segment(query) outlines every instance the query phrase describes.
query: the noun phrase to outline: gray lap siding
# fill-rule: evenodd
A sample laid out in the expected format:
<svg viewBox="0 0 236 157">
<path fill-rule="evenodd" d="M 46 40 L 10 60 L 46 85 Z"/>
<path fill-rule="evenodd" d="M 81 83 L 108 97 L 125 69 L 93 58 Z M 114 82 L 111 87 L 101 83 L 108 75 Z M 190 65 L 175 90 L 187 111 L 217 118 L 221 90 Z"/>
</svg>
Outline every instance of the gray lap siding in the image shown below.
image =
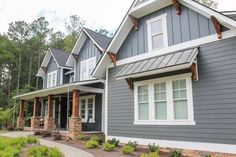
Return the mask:
<svg viewBox="0 0 236 157">
<path fill-rule="evenodd" d="M 197 125 L 189 126 L 180 125 L 182 126 L 143 125 L 134 125 L 134 93 L 128 87 L 125 80 L 117 80 L 113 77 L 121 70 L 123 66 L 114 67 L 109 69 L 108 82 L 108 136 L 117 136 L 165 140 L 189 141 L 198 142 L 220 143 L 229 144 L 236 144 L 236 67 L 236 37 L 200 46 L 198 57 L 199 81 L 192 81 L 193 89 L 194 118 Z M 162 76 L 153 76 L 147 78 L 160 77 Z M 180 71 L 177 73 L 182 73 L 187 71 Z M 172 73 L 168 75 L 174 75 Z"/>
</svg>

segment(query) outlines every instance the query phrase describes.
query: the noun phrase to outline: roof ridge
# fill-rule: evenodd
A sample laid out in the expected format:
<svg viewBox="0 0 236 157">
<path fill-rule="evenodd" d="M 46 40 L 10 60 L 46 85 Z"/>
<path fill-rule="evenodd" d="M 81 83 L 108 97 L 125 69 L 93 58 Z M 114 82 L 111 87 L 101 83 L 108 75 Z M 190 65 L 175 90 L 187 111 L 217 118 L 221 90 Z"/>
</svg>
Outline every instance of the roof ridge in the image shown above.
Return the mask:
<svg viewBox="0 0 236 157">
<path fill-rule="evenodd" d="M 85 30 L 92 31 L 92 32 L 97 34 L 111 39 L 112 37 L 107 36 L 103 34 L 97 32 L 93 30 L 86 27 L 84 27 Z"/>
</svg>

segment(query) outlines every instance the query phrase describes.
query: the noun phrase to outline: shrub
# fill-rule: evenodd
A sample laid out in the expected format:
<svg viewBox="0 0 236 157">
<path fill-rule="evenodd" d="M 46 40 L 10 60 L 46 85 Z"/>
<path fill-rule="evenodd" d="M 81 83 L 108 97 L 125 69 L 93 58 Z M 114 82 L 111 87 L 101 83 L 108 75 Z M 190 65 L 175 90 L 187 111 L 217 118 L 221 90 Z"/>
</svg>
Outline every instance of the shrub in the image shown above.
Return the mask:
<svg viewBox="0 0 236 157">
<path fill-rule="evenodd" d="M 94 135 L 92 136 L 91 136 L 90 140 L 98 142 L 100 145 L 103 143 L 103 139 L 101 137 Z"/>
<path fill-rule="evenodd" d="M 62 135 L 57 131 L 53 133 L 54 140 L 62 140 Z"/>
<path fill-rule="evenodd" d="M 111 140 L 107 140 L 108 143 L 114 145 L 116 148 L 119 144 L 119 140 L 115 139 L 117 138 L 112 138 Z"/>
<path fill-rule="evenodd" d="M 27 157 L 61 157 L 62 155 L 62 154 L 58 149 L 54 148 L 50 148 L 43 146 L 34 146 L 36 147 L 32 147 L 27 150 Z"/>
<path fill-rule="evenodd" d="M 133 150 L 136 150 L 137 144 L 137 142 L 135 141 L 133 142 L 129 141 L 127 145 L 129 145 L 135 149 Z"/>
<path fill-rule="evenodd" d="M 172 149 L 170 152 L 170 157 L 181 157 L 182 155 L 181 151 L 180 150 L 176 150 Z"/>
<path fill-rule="evenodd" d="M 85 147 L 89 149 L 92 149 L 100 147 L 99 146 L 99 142 L 98 142 L 94 140 L 91 140 L 90 138 L 90 140 L 86 142 Z"/>
<path fill-rule="evenodd" d="M 33 136 L 30 136 L 26 138 L 26 142 L 29 144 L 34 144 L 38 143 L 38 139 L 37 138 Z"/>
<path fill-rule="evenodd" d="M 158 152 L 159 151 L 159 147 L 154 144 L 156 143 L 150 144 L 149 142 L 148 146 L 148 150 L 149 154 L 151 152 Z"/>
<path fill-rule="evenodd" d="M 105 142 L 105 144 L 103 146 L 103 150 L 106 151 L 113 151 L 114 150 L 116 146 L 113 144 L 111 144 L 107 142 Z"/>
<path fill-rule="evenodd" d="M 151 153 L 143 154 L 145 153 L 141 154 L 141 156 L 139 157 L 159 157 L 159 156 L 158 152 L 149 152 Z"/>
<path fill-rule="evenodd" d="M 52 135 L 53 134 L 49 131 L 42 131 L 42 137 L 51 137 Z"/>
<path fill-rule="evenodd" d="M 135 150 L 135 148 L 128 144 L 127 144 L 123 146 L 121 150 L 121 153 L 124 154 L 132 154 Z"/>
<path fill-rule="evenodd" d="M 7 130 L 10 131 L 14 131 L 15 129 L 16 128 L 12 125 L 8 125 L 10 126 L 7 126 Z"/>
<path fill-rule="evenodd" d="M 35 130 L 34 133 L 34 135 L 42 135 L 43 131 L 39 130 Z"/>
<path fill-rule="evenodd" d="M 82 134 L 78 134 L 80 135 L 76 136 L 76 140 L 79 141 L 85 140 L 85 136 Z"/>
</svg>

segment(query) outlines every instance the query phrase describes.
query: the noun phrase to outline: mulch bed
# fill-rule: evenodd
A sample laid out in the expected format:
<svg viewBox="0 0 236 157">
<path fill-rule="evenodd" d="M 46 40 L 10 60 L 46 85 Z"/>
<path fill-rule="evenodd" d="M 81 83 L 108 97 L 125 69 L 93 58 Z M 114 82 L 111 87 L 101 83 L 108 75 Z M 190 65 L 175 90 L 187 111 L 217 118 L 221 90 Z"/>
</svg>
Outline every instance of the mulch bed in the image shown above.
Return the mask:
<svg viewBox="0 0 236 157">
<path fill-rule="evenodd" d="M 80 141 L 78 142 L 73 140 L 69 140 L 65 138 L 63 138 L 63 140 L 54 141 L 53 138 L 54 137 L 48 137 L 43 139 L 49 140 L 60 143 L 72 146 L 80 149 L 90 153 L 94 155 L 96 157 L 140 157 L 141 154 L 146 152 L 147 150 L 146 148 L 142 146 L 138 146 L 136 151 L 131 155 L 124 155 L 120 153 L 120 151 L 121 145 L 120 147 L 115 149 L 114 151 L 108 152 L 102 150 L 102 146 L 99 147 L 101 148 L 93 149 L 88 149 L 84 146 L 85 144 L 85 142 L 84 141 Z M 168 157 L 168 153 L 160 151 L 160 157 Z"/>
</svg>

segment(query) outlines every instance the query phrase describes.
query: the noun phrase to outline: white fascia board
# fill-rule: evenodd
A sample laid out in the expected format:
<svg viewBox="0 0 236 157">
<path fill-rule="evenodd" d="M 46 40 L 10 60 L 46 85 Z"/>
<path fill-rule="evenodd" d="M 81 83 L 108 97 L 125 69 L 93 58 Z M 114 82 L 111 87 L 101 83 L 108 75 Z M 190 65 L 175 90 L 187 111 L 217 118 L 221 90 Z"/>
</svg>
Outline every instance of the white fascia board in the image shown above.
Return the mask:
<svg viewBox="0 0 236 157">
<path fill-rule="evenodd" d="M 39 68 L 38 73 L 35 75 L 38 77 L 44 77 L 45 76 L 45 72 L 41 69 L 43 68 Z"/>
<path fill-rule="evenodd" d="M 180 0 L 180 3 L 193 10 L 209 18 L 212 16 L 216 17 L 219 22 L 223 25 L 230 29 L 235 29 L 236 27 L 236 21 L 216 11 L 205 6 L 200 4 L 197 2 L 190 0 Z"/>
<path fill-rule="evenodd" d="M 47 67 L 48 64 L 50 60 L 52 55 L 51 54 L 50 50 L 48 48 L 48 50 L 45 56 L 44 57 L 43 61 L 41 65 L 41 67 Z"/>
<path fill-rule="evenodd" d="M 78 54 L 75 52 L 79 52 L 83 45 L 85 40 L 86 40 L 87 37 L 86 36 L 83 32 L 83 27 L 82 30 L 81 30 L 78 38 L 71 52 L 71 53 Z M 76 50 L 75 51 L 77 44 L 80 44 L 78 48 L 80 49 Z"/>
<path fill-rule="evenodd" d="M 58 68 L 61 68 L 61 66 L 60 67 L 56 59 L 55 59 L 55 56 L 53 54 L 50 48 L 49 48 L 49 51 L 50 51 L 51 55 L 55 61 L 56 63 Z M 47 63 L 47 66 L 49 62 Z M 49 60 L 49 61 L 51 61 Z"/>
<path fill-rule="evenodd" d="M 88 32 L 84 29 L 83 32 L 84 30 L 84 32 L 93 42 L 99 49 L 99 50 L 103 52 L 104 50 L 105 49 L 101 48 L 99 44 L 90 36 Z"/>
<path fill-rule="evenodd" d="M 98 64 L 95 68 L 92 74 L 92 77 L 95 78 L 101 79 L 105 78 L 106 68 L 107 67 L 111 64 L 111 62 L 109 56 L 106 54 L 104 54 L 100 61 L 99 60 Z"/>
<path fill-rule="evenodd" d="M 142 72 L 134 74 L 127 75 L 115 78 L 117 79 L 115 80 L 120 80 L 128 78 L 136 78 L 140 77 L 149 76 L 157 74 L 165 73 L 174 71 L 181 70 L 185 69 L 190 68 L 191 64 L 192 63 L 188 63 L 188 64 L 179 65 L 177 66 L 169 67 L 161 69 L 154 70 L 150 71 Z"/>
<path fill-rule="evenodd" d="M 70 53 L 70 55 L 67 60 L 66 65 L 67 66 L 73 66 L 73 61 L 74 59 L 72 55 Z"/>
</svg>

